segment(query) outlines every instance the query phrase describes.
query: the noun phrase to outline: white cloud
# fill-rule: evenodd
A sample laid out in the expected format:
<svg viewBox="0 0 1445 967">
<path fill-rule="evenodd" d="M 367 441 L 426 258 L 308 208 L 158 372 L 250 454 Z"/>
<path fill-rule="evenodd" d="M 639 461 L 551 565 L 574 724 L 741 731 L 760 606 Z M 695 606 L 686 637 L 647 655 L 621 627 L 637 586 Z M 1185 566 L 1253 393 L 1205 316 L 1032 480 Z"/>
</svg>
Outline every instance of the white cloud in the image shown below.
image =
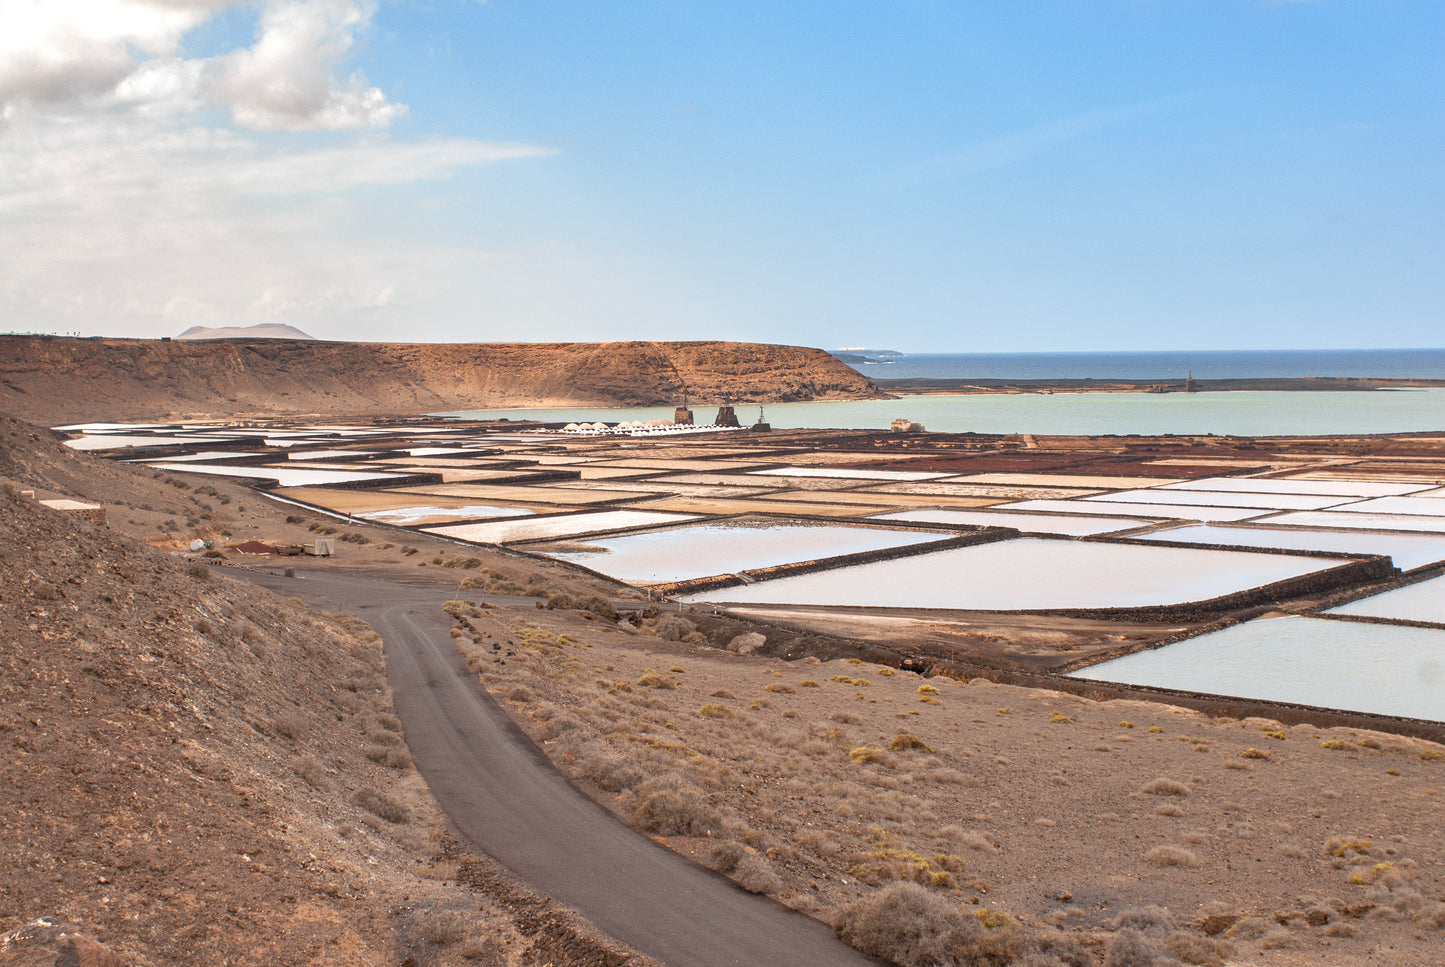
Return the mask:
<svg viewBox="0 0 1445 967">
<path fill-rule="evenodd" d="M 190 61 L 176 57 L 183 35 L 239 0 L 0 0 L 0 119 L 12 117 L 22 104 L 51 110 L 126 109 L 149 114 L 194 111 L 207 104 L 225 109 L 240 126 L 262 130 L 332 130 L 385 127 L 406 112 L 405 106 L 391 101 L 357 71 L 343 77 L 344 62 L 375 13 L 375 0 L 262 0 L 254 45 Z"/>
<path fill-rule="evenodd" d="M 369 24 L 375 3 L 352 0 L 272 0 L 263 13 L 256 43 L 250 48 L 220 58 L 210 66 L 208 90 L 215 102 L 229 107 L 236 122 L 255 129 L 335 129 L 384 126 L 405 112 L 405 107 L 389 101 L 379 89 L 369 86 L 358 72 L 342 82 L 334 77 L 342 60 L 353 45 L 356 32 Z"/>
<path fill-rule="evenodd" d="M 283 319 L 341 336 L 364 318 L 379 326 L 443 283 L 437 272 L 455 269 L 480 279 L 490 258 L 483 253 L 448 259 L 449 246 L 415 241 L 400 247 L 373 212 L 386 193 L 372 193 L 365 206 L 352 197 L 358 189 L 435 182 L 492 162 L 551 153 L 534 145 L 445 137 L 403 142 L 379 130 L 405 110 L 351 70 L 350 60 L 376 9 L 373 0 L 252 0 L 258 25 L 251 45 L 205 57 L 183 57 L 185 33 L 239 0 L 0 0 L 0 286 L 0 316 L 6 327 L 149 335 L 173 334 L 191 324 L 242 324 Z M 358 131 L 320 140 L 306 131 Z M 217 107 L 231 118 L 217 123 Z M 503 281 L 519 273 L 498 270 Z"/>
<path fill-rule="evenodd" d="M 0 112 L 21 101 L 44 105 L 69 105 L 112 93 L 146 62 L 137 62 L 132 51 L 153 57 L 166 57 L 175 53 L 182 35 L 220 10 L 238 0 L 0 0 Z"/>
</svg>

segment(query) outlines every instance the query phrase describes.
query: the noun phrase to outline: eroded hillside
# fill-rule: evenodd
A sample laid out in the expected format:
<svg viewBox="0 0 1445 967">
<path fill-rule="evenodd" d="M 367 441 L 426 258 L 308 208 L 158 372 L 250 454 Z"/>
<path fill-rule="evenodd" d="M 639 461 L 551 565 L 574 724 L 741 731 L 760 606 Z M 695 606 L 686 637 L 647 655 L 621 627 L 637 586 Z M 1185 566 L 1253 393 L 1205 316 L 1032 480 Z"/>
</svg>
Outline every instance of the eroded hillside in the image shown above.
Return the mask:
<svg viewBox="0 0 1445 967">
<path fill-rule="evenodd" d="M 49 424 L 104 419 L 256 413 L 398 413 L 536 405 L 672 405 L 686 398 L 697 405 L 879 397 L 883 395 L 864 377 L 820 349 L 734 342 L 635 342 L 531 344 L 396 344 L 269 340 L 160 341 L 0 335 L 0 408 L 29 421 Z"/>
</svg>

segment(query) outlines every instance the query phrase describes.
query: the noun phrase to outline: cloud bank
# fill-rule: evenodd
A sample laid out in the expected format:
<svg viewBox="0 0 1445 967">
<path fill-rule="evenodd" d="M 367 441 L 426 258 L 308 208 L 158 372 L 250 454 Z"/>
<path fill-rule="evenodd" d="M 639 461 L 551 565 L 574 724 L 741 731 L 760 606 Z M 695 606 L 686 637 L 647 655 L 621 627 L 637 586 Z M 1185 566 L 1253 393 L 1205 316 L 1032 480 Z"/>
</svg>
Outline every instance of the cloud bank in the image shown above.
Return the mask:
<svg viewBox="0 0 1445 967">
<path fill-rule="evenodd" d="M 239 324 L 285 316 L 303 326 L 350 326 L 355 315 L 396 307 L 421 285 L 419 259 L 394 255 L 392 243 L 353 194 L 446 179 L 481 165 L 551 153 L 535 145 L 452 137 L 400 141 L 387 132 L 407 112 L 351 64 L 377 9 L 372 0 L 0 0 L 0 216 L 8 227 L 0 236 L 0 313 L 14 329 L 162 335 L 196 324 Z M 255 19 L 250 42 L 210 52 L 188 50 L 188 33 L 222 16 Z"/>
</svg>

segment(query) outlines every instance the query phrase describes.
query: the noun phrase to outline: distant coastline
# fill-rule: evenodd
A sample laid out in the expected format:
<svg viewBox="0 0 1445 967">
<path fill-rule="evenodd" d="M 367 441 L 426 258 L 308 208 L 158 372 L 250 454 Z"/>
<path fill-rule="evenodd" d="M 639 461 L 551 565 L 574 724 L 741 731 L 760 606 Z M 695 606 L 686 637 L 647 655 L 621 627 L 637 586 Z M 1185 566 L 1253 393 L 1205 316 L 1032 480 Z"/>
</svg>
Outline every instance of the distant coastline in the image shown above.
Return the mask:
<svg viewBox="0 0 1445 967">
<path fill-rule="evenodd" d="M 892 379 L 871 375 L 871 380 L 882 391 L 897 396 L 993 394 L 1248 392 L 1322 392 L 1403 390 L 1445 386 L 1445 378 L 1288 377 L 1282 378 L 1170 379 L 1147 380 L 1095 379 L 1026 379 L 904 378 Z"/>
<path fill-rule="evenodd" d="M 1212 385 L 1210 389 L 1348 389 L 1371 388 L 1342 384 L 1292 387 L 1281 381 L 1355 378 L 1378 381 L 1401 380 L 1445 381 L 1445 348 L 1418 349 L 1142 351 L 1118 352 L 934 353 L 896 353 L 889 351 L 839 352 L 855 370 L 892 390 L 899 380 L 950 380 L 957 386 L 980 386 L 996 393 L 1002 384 L 1029 384 L 1041 392 L 1050 383 L 1078 391 L 1097 390 L 1101 384 L 1113 384 L 1115 391 L 1129 391 L 1128 384 L 1144 386 L 1182 382 L 1191 376 L 1201 384 L 1216 381 L 1269 380 L 1269 385 Z M 932 392 L 963 390 L 928 389 Z M 1440 385 L 1437 381 L 1416 385 Z"/>
</svg>

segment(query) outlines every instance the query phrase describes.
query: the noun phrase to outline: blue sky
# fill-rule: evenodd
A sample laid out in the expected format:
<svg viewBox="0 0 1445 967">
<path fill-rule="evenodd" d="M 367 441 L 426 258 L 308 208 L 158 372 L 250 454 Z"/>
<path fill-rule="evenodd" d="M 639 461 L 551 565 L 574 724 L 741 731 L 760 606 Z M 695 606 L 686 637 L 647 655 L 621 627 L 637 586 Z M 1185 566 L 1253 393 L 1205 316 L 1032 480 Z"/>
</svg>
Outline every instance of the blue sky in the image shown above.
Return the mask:
<svg viewBox="0 0 1445 967">
<path fill-rule="evenodd" d="M 160 336 L 198 325 L 288 322 L 324 339 L 451 341 L 726 338 L 929 352 L 1439 346 L 1445 279 L 1445 4 L 1256 0 L 1044 2 L 630 2 L 283 0 L 70 0 L 45 4 L 0 0 L 0 117 L 0 307 L 7 329 Z"/>
</svg>

